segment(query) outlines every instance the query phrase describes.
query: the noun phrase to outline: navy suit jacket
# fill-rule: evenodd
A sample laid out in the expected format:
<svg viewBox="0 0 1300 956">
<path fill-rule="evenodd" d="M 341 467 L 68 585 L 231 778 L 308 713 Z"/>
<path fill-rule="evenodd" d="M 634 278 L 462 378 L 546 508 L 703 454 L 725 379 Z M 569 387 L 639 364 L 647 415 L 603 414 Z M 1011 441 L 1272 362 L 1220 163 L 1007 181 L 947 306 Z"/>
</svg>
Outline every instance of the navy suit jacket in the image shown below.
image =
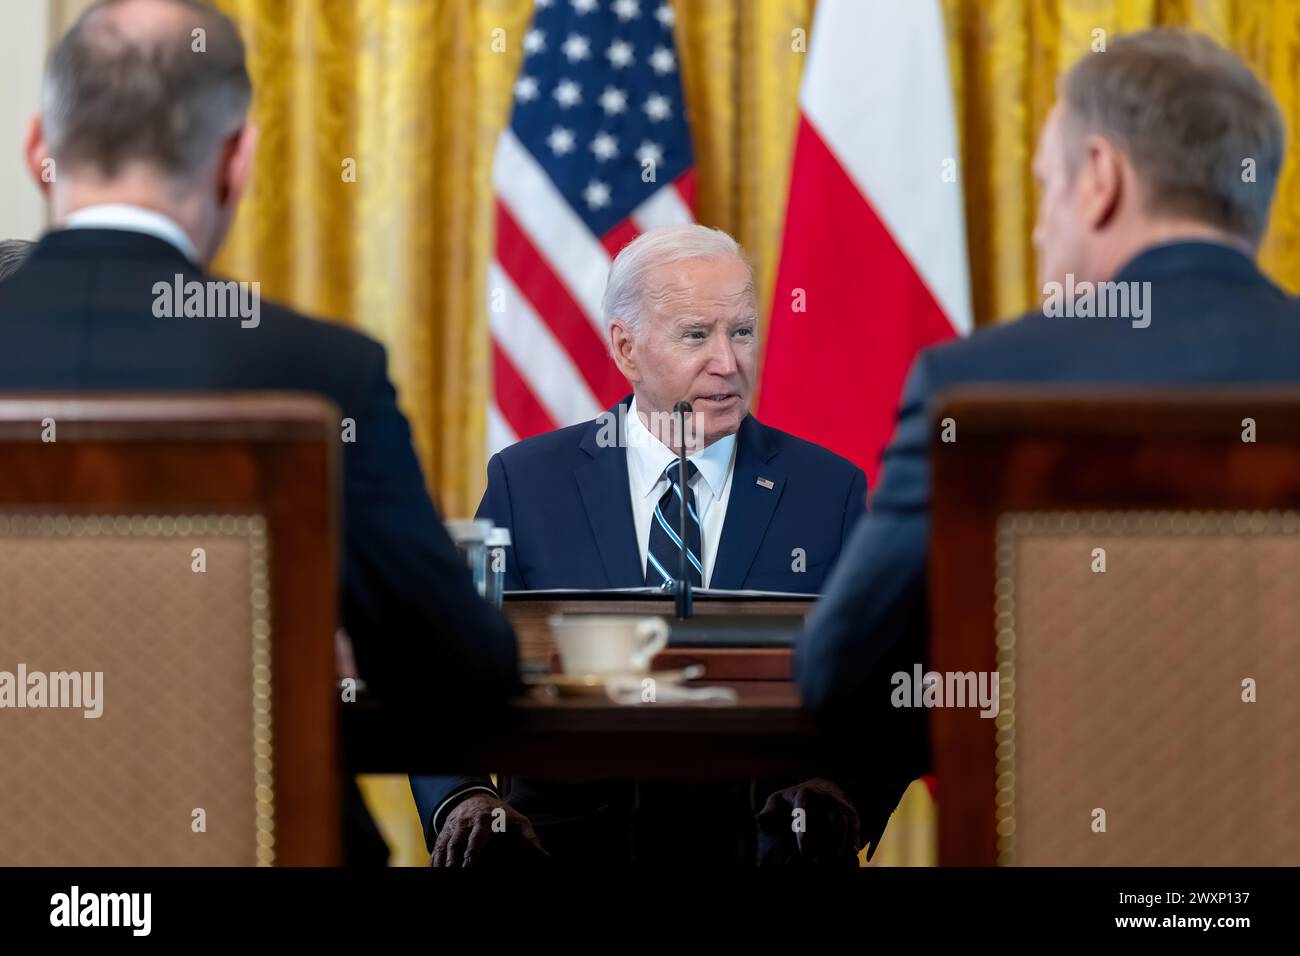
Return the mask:
<svg viewBox="0 0 1300 956">
<path fill-rule="evenodd" d="M 1039 313 L 924 352 L 914 363 L 901 402 L 894 439 L 883 456 L 881 477 L 868 514 L 859 524 L 796 644 L 796 677 L 806 705 L 847 726 L 871 727 L 871 740 L 881 742 L 872 766 L 892 769 L 896 794 L 928 765 L 923 711 L 889 707 L 889 674 L 924 661 L 926 633 L 926 580 L 930 483 L 928 457 L 932 399 L 948 387 L 969 383 L 1211 385 L 1300 382 L 1300 307 L 1263 276 L 1249 258 L 1220 244 L 1180 242 L 1147 249 L 1121 270 L 1115 281 L 1150 282 L 1150 326 L 1141 329 L 1119 318 L 1048 318 Z"/>
<path fill-rule="evenodd" d="M 243 328 L 238 318 L 154 317 L 154 283 L 208 279 L 169 242 L 141 233 L 106 228 L 54 231 L 42 238 L 21 267 L 0 285 L 0 392 L 290 390 L 325 395 L 355 424 L 355 441 L 343 443 L 340 617 L 353 642 L 358 669 L 389 706 L 406 712 L 406 726 L 427 726 L 430 706 L 451 711 L 502 702 L 519 687 L 514 636 L 503 616 L 480 599 L 431 502 L 387 370 L 385 351 L 369 337 L 337 325 L 316 321 L 264 300 L 258 326 Z"/>
<path fill-rule="evenodd" d="M 600 418 L 523 441 L 493 456 L 488 465 L 488 487 L 477 514 L 511 530 L 513 545 L 507 552 L 506 588 L 510 590 L 627 588 L 644 586 L 644 575 L 631 506 L 626 449 L 615 444 L 600 447 Z M 730 498 L 709 587 L 717 589 L 756 589 L 816 594 L 858 518 L 865 512 L 866 480 L 860 468 L 821 447 L 766 426 L 749 416 L 740 424 Z M 796 563 L 795 549 L 803 549 L 806 565 Z M 761 478 L 772 483 L 770 488 L 757 484 Z M 619 405 L 608 414 L 619 415 Z"/>
<path fill-rule="evenodd" d="M 645 585 L 632 510 L 626 449 L 616 442 L 602 441 L 612 430 L 601 418 L 527 439 L 493 456 L 488 464 L 488 486 L 477 514 L 511 530 L 513 544 L 507 551 L 506 590 L 629 588 Z M 866 477 L 860 468 L 826 449 L 767 426 L 748 415 L 739 427 L 733 478 L 710 588 L 731 590 L 752 589 L 817 594 L 866 506 Z M 429 838 L 433 814 L 445 798 L 471 781 L 467 778 L 412 778 L 413 791 Z M 626 415 L 630 396 L 606 414 Z M 804 562 L 797 562 L 796 548 L 803 550 Z"/>
</svg>

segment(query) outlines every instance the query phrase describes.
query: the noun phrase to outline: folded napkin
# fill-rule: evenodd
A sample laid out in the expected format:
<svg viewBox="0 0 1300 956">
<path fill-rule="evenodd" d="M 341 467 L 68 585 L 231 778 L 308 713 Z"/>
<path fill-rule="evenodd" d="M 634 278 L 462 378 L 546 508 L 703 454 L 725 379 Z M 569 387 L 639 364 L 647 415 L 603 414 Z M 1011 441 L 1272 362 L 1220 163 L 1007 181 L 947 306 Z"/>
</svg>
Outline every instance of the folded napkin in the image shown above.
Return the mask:
<svg viewBox="0 0 1300 956">
<path fill-rule="evenodd" d="M 615 704 L 628 705 L 669 704 L 673 705 L 694 704 L 728 705 L 737 702 L 737 694 L 733 689 L 725 687 L 691 687 L 668 681 L 656 681 L 652 684 L 644 683 L 654 678 L 635 676 L 610 677 L 606 682 L 606 693 Z"/>
</svg>

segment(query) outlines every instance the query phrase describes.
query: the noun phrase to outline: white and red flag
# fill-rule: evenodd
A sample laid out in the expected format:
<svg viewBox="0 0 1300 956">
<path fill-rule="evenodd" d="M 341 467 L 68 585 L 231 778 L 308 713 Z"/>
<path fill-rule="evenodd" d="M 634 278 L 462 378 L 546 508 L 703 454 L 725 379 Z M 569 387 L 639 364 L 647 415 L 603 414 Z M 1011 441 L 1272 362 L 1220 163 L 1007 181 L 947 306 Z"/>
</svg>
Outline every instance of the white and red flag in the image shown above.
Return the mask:
<svg viewBox="0 0 1300 956">
<path fill-rule="evenodd" d="M 943 18 L 938 0 L 819 0 L 800 94 L 800 116 L 782 249 L 765 352 L 759 416 L 766 423 L 826 446 L 862 466 L 873 484 L 880 454 L 890 437 L 903 381 L 918 350 L 971 329 L 969 282 L 957 139 Z"/>
</svg>

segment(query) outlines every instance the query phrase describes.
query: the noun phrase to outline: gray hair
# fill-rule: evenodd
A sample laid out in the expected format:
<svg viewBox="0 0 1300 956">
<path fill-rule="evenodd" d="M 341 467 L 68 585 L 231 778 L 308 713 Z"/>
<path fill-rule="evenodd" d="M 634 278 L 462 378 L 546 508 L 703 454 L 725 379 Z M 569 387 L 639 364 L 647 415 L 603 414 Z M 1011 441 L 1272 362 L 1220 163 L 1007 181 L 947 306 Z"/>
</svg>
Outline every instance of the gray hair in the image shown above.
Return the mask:
<svg viewBox="0 0 1300 956">
<path fill-rule="evenodd" d="M 1258 245 L 1267 227 L 1269 209 L 1283 160 L 1285 134 L 1281 115 L 1273 96 L 1240 58 L 1203 35 L 1174 29 L 1151 29 L 1115 38 L 1104 52 L 1086 54 L 1061 80 L 1067 135 L 1067 160 L 1073 172 L 1080 159 L 1079 146 L 1087 135 L 1097 133 L 1115 141 L 1127 153 L 1148 192 L 1148 212 L 1189 216 Z"/>
<path fill-rule="evenodd" d="M 736 240 L 721 230 L 697 224 L 682 224 L 653 228 L 640 235 L 621 250 L 612 263 L 602 301 L 602 314 L 607 332 L 612 321 L 617 318 L 635 332 L 640 324 L 646 275 L 651 269 L 687 260 L 709 260 L 735 256 L 743 261 L 753 277 L 752 264 Z"/>
<path fill-rule="evenodd" d="M 17 239 L 0 240 L 0 280 L 6 278 L 18 269 L 25 261 L 35 243 L 30 241 Z"/>
<path fill-rule="evenodd" d="M 251 98 L 251 84 L 246 70 L 244 45 L 233 22 L 220 11 L 196 0 L 165 0 L 176 12 L 175 22 L 163 19 L 127 24 L 121 8 L 132 0 L 103 0 L 87 9 L 52 50 L 46 69 L 42 102 L 43 128 L 52 159 L 63 168 L 90 168 L 111 179 L 130 161 L 143 161 L 174 178 L 184 178 L 198 171 L 243 123 Z"/>
</svg>

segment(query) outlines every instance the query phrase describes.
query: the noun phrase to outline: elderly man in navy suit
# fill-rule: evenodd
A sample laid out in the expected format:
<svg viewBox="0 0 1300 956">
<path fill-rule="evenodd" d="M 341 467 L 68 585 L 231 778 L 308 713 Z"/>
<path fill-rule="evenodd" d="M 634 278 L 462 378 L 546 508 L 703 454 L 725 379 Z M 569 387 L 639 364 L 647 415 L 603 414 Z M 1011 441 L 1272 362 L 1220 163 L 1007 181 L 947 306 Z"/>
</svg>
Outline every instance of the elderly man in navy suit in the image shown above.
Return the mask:
<svg viewBox="0 0 1300 956">
<path fill-rule="evenodd" d="M 822 448 L 761 424 L 749 414 L 758 353 L 754 280 L 748 261 L 731 236 L 696 224 L 652 229 L 625 247 L 612 265 L 603 303 L 611 354 L 634 393 L 598 419 L 523 441 L 492 457 L 480 515 L 512 530 L 506 573 L 507 589 L 671 587 L 685 549 L 689 576 L 696 587 L 817 593 L 866 505 L 866 478 L 860 468 Z M 563 787 L 517 781 L 504 803 L 488 782 L 458 778 L 417 778 L 411 781 L 436 865 L 475 861 L 491 839 L 491 813 L 504 806 L 513 830 L 559 858 L 589 863 L 647 859 L 645 827 L 631 827 L 630 805 L 641 805 L 640 823 L 652 820 L 656 843 L 665 833 L 688 854 L 708 858 L 703 843 L 735 837 L 712 825 L 727 813 L 689 812 L 675 816 L 666 808 L 682 801 L 666 798 L 662 811 L 649 809 L 655 788 L 634 784 L 594 783 Z M 816 780 L 771 795 L 762 819 L 789 823 L 789 807 L 799 804 L 837 820 L 834 845 L 804 846 L 806 855 L 843 859 L 857 852 L 857 820 L 848 797 L 830 781 Z M 685 399 L 694 409 L 680 434 L 672 409 Z M 690 515 L 684 544 L 677 523 L 682 494 Z M 688 477 L 682 486 L 676 449 L 685 439 Z M 638 848 L 626 852 L 632 830 L 642 833 Z M 696 812 L 707 802 L 697 787 L 692 796 Z"/>
<path fill-rule="evenodd" d="M 878 787 L 894 787 L 892 803 L 928 760 L 920 711 L 890 709 L 890 675 L 924 660 L 927 624 L 925 612 L 929 490 L 929 410 L 943 389 L 967 383 L 1215 385 L 1300 382 L 1300 307 L 1262 274 L 1255 263 L 1284 154 L 1283 124 L 1273 97 L 1238 58 L 1201 35 L 1154 29 L 1115 39 L 1104 54 L 1088 54 L 1062 79 L 1060 100 L 1045 125 L 1033 167 L 1041 194 L 1034 237 L 1045 297 L 1083 283 L 1117 282 L 1128 286 L 1132 315 L 1104 318 L 1038 313 L 921 354 L 911 371 L 870 513 L 860 524 L 796 646 L 796 674 L 806 704 L 846 727 L 871 727 Z"/>
</svg>

